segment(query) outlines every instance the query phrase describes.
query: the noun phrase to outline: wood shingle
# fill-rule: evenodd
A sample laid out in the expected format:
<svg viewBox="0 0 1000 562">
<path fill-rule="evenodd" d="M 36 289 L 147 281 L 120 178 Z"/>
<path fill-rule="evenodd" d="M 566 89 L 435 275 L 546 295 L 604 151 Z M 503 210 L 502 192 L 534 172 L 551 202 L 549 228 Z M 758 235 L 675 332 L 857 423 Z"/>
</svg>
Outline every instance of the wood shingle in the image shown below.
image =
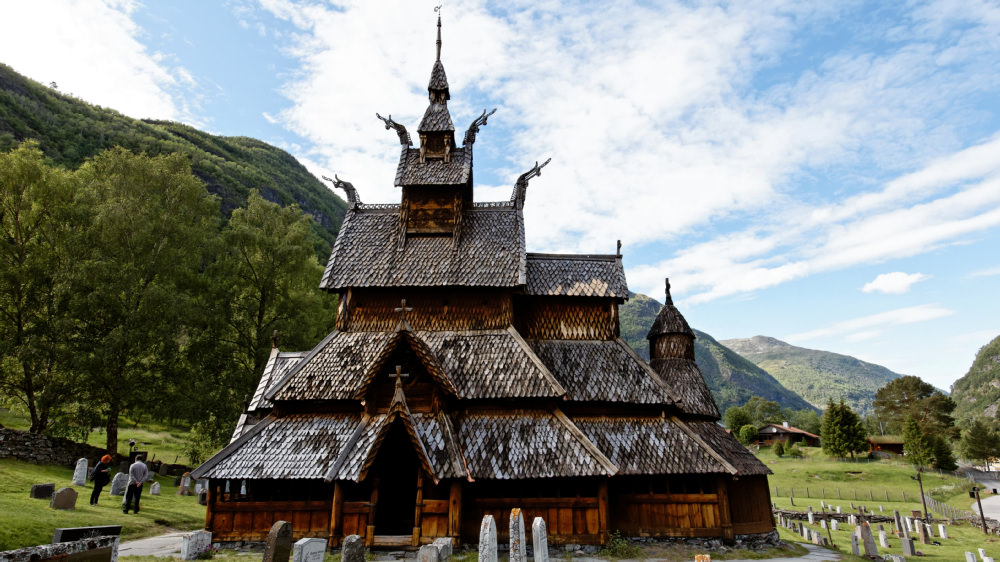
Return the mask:
<svg viewBox="0 0 1000 562">
<path fill-rule="evenodd" d="M 627 298 L 628 290 L 620 255 L 577 255 L 539 254 L 527 253 L 526 258 L 526 294 L 544 296 L 573 296 Z"/>
</svg>

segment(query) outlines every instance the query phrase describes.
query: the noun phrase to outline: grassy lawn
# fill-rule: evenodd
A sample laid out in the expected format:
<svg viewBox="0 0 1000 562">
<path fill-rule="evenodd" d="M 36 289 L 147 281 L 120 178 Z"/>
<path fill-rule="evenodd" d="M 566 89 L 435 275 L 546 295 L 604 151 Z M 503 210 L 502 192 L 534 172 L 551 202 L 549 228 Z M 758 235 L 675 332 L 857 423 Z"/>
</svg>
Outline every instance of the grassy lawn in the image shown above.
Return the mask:
<svg viewBox="0 0 1000 562">
<path fill-rule="evenodd" d="M 89 506 L 89 499 L 93 484 L 72 487 L 72 469 L 45 465 L 37 465 L 13 459 L 0 459 L 0 550 L 5 550 L 50 543 L 54 528 L 121 524 L 123 541 L 162 534 L 174 530 L 192 530 L 204 527 L 205 507 L 198 505 L 195 496 L 177 496 L 172 477 L 156 477 L 162 488 L 162 496 L 152 496 L 147 485 L 142 496 L 140 513 L 124 515 L 121 511 L 121 496 L 109 496 L 110 485 L 105 487 L 98 506 Z M 28 496 L 32 484 L 55 483 L 57 488 L 73 487 L 78 493 L 75 511 L 51 510 L 48 500 L 33 499 Z"/>
<path fill-rule="evenodd" d="M 806 456 L 800 459 L 778 458 L 765 449 L 757 455 L 775 472 L 769 478 L 772 500 L 778 508 L 806 511 L 809 505 L 819 513 L 822 500 L 828 505 L 840 506 L 845 514 L 851 511 L 851 501 L 856 506 L 863 505 L 879 515 L 879 506 L 883 506 L 885 515 L 891 516 L 894 509 L 906 516 L 912 510 L 921 510 L 918 482 L 909 477 L 916 474 L 912 466 L 897 461 L 853 462 L 842 462 L 829 459 L 817 448 L 805 448 Z M 989 556 L 1000 557 L 1000 537 L 984 535 L 982 530 L 965 523 L 948 526 L 949 539 L 934 538 L 941 546 L 915 544 L 915 548 L 923 554 L 922 559 L 945 561 L 964 560 L 965 551 L 976 553 L 978 548 L 985 548 Z M 968 496 L 968 490 L 973 484 L 962 478 L 934 473 L 923 473 L 922 478 L 925 492 L 938 500 L 968 511 L 972 501 Z M 840 530 L 832 533 L 832 538 L 846 560 L 863 560 L 852 556 L 850 535 L 853 530 L 849 525 L 841 525 Z M 880 553 L 902 554 L 901 541 L 890 532 L 890 524 L 885 524 L 890 546 L 888 550 L 880 548 Z M 785 529 L 779 529 L 782 540 L 804 542 L 800 536 Z M 818 520 L 816 525 L 809 526 L 827 536 L 827 532 L 819 527 Z M 788 491 L 791 487 L 795 490 L 794 507 Z M 873 531 L 878 545 L 878 525 L 874 524 Z M 885 501 L 885 491 L 889 492 L 890 501 Z M 907 502 L 901 501 L 903 491 L 906 495 Z M 776 485 L 781 496 L 774 496 Z M 836 499 L 839 487 L 841 499 Z M 869 489 L 874 499 L 870 500 Z M 856 490 L 858 501 L 854 500 Z M 933 531 L 937 534 L 936 523 Z M 806 497 L 806 487 L 810 497 Z M 825 489 L 825 499 L 821 498 Z"/>
<path fill-rule="evenodd" d="M 136 439 L 138 449 L 149 453 L 148 460 L 157 460 L 172 464 L 190 464 L 188 456 L 181 451 L 189 430 L 170 426 L 157 422 L 145 420 L 140 424 L 128 418 L 121 418 L 118 436 L 118 453 L 124 456 L 129 454 L 129 439 Z M 0 425 L 12 429 L 27 430 L 30 426 L 29 419 L 15 411 L 0 408 Z M 106 435 L 103 428 L 97 428 L 88 434 L 85 443 L 104 449 L 106 442 Z"/>
</svg>

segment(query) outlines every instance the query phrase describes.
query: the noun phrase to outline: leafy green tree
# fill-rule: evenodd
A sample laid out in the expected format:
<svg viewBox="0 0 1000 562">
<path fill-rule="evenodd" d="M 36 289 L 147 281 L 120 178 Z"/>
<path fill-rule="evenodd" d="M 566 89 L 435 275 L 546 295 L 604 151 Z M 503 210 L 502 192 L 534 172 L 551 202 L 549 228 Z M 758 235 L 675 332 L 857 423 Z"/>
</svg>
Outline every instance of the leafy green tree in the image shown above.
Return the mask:
<svg viewBox="0 0 1000 562">
<path fill-rule="evenodd" d="M 78 389 L 77 377 L 67 366 L 65 334 L 71 325 L 62 307 L 70 292 L 68 272 L 73 262 L 73 238 L 79 213 L 74 205 L 75 188 L 72 176 L 66 172 L 46 165 L 36 142 L 26 142 L 11 152 L 0 154 L 0 359 L 0 386 L 9 404 L 22 407 L 27 411 L 30 422 L 29 432 L 37 433 L 46 432 L 54 418 L 70 404 Z"/>
<path fill-rule="evenodd" d="M 903 429 L 904 451 L 904 455 L 907 461 L 916 466 L 920 467 L 930 465 L 934 459 L 934 443 L 932 438 L 926 433 L 917 420 L 916 416 L 911 415 L 905 423 Z"/>
<path fill-rule="evenodd" d="M 755 425 L 759 427 L 772 423 L 779 424 L 785 419 L 780 406 L 777 402 L 768 400 L 759 396 L 753 396 L 743 406 L 750 415 Z"/>
<path fill-rule="evenodd" d="M 982 417 L 977 417 L 972 422 L 962 433 L 959 449 L 960 454 L 965 458 L 970 460 L 981 461 L 983 465 L 989 469 L 990 460 L 1000 456 L 1000 436 Z"/>
<path fill-rule="evenodd" d="M 821 434 L 822 426 L 821 418 L 817 412 L 811 409 L 807 409 L 795 410 L 788 408 L 782 410 L 785 417 L 788 421 L 790 425 L 811 433 L 817 435 Z"/>
<path fill-rule="evenodd" d="M 869 450 L 863 425 L 858 415 L 847 406 L 842 397 L 839 404 L 830 399 L 827 408 L 824 412 L 821 433 L 822 450 L 827 454 L 841 458 L 849 456 L 854 459 L 854 454 Z"/>
<path fill-rule="evenodd" d="M 932 436 L 933 467 L 940 470 L 953 471 L 958 469 L 952 449 L 947 440 L 939 436 Z"/>
<path fill-rule="evenodd" d="M 757 441 L 758 437 L 758 431 L 756 427 L 750 423 L 741 427 L 738 434 L 738 438 L 741 443 L 748 446 Z"/>
<path fill-rule="evenodd" d="M 131 409 L 139 410 L 162 401 L 161 390 L 176 370 L 185 337 L 185 328 L 200 311 L 195 308 L 192 294 L 207 259 L 205 241 L 214 238 L 219 208 L 215 199 L 192 174 L 186 158 L 180 155 L 154 157 L 135 155 L 121 148 L 103 152 L 76 172 L 93 211 L 85 238 L 87 250 L 77 257 L 79 267 L 74 279 L 73 314 L 78 323 L 75 344 L 80 369 L 86 374 L 88 401 L 98 407 L 105 421 L 107 449 L 117 450 L 119 416 Z"/>
<path fill-rule="evenodd" d="M 725 411 L 724 420 L 726 427 L 735 432 L 737 431 L 745 425 L 753 424 L 753 419 L 747 410 L 741 406 L 732 406 Z"/>
<path fill-rule="evenodd" d="M 790 456 L 794 458 L 800 458 L 804 456 L 804 454 L 798 443 L 797 443 L 787 448 L 786 453 Z"/>
<path fill-rule="evenodd" d="M 922 429 L 929 434 L 953 436 L 954 421 L 950 414 L 956 406 L 953 400 L 916 376 L 905 376 L 893 380 L 877 391 L 873 406 L 877 417 L 885 427 L 885 433 L 898 434 L 902 431 L 910 416 L 914 417 Z"/>
<path fill-rule="evenodd" d="M 779 440 L 780 441 L 776 441 L 773 447 L 773 451 L 776 456 L 780 457 L 784 454 L 785 450 L 784 442 Z"/>
</svg>

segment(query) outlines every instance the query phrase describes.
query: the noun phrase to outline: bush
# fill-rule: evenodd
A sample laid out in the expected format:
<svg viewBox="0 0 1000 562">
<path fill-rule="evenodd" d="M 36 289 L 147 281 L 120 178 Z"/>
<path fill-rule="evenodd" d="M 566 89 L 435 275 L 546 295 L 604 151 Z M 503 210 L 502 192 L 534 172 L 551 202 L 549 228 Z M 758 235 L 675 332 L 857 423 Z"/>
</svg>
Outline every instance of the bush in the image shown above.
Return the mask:
<svg viewBox="0 0 1000 562">
<path fill-rule="evenodd" d="M 748 424 L 740 427 L 737 437 L 741 443 L 747 446 L 757 441 L 758 433 L 757 429 L 754 425 Z"/>
<path fill-rule="evenodd" d="M 786 453 L 791 457 L 796 458 L 800 458 L 804 456 L 803 451 L 799 447 L 797 443 L 787 449 Z"/>
<path fill-rule="evenodd" d="M 609 534 L 609 540 L 606 546 L 599 551 L 600 556 L 612 559 L 634 559 L 639 558 L 642 553 L 641 548 L 637 545 L 631 543 L 617 531 L 614 531 Z"/>
<path fill-rule="evenodd" d="M 785 449 L 783 441 L 777 441 L 773 447 L 773 451 L 776 456 L 781 457 L 785 453 Z"/>
</svg>

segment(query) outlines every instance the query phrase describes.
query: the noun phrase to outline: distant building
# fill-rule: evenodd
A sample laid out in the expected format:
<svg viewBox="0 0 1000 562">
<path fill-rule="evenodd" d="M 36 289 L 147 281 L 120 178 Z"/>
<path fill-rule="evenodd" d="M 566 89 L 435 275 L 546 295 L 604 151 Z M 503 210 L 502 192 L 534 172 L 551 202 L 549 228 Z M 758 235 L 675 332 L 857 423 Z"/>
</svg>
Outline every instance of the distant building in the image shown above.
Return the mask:
<svg viewBox="0 0 1000 562">
<path fill-rule="evenodd" d="M 447 105 L 450 93 L 439 51 L 429 80 L 429 105 L 418 128 L 419 149 L 401 124 L 383 117 L 386 127 L 395 129 L 401 143 L 395 185 L 401 188 L 401 203 L 364 205 L 353 187 L 338 180 L 350 203 L 320 287 L 340 296 L 336 329 L 307 353 L 273 352 L 251 403 L 239 421 L 231 443 L 192 473 L 210 480 L 206 524 L 216 541 L 262 541 L 276 519 L 292 521 L 295 536 L 327 537 L 336 546 L 346 535 L 359 534 L 373 547 L 413 547 L 447 536 L 460 543 L 476 542 L 484 514 L 494 516 L 501 541 L 506 537 L 509 510 L 521 507 L 527 521 L 543 516 L 553 544 L 601 544 L 616 530 L 627 536 L 714 537 L 730 542 L 743 535 L 774 533 L 767 481 L 768 468 L 717 424 L 719 413 L 694 359 L 694 334 L 671 300 L 667 284 L 666 302 L 648 334 L 651 362 L 644 361 L 620 338 L 618 309 L 628 295 L 621 255 L 538 254 L 526 252 L 524 209 L 528 181 L 540 171 L 538 164 L 518 179 L 509 201 L 473 201 L 473 142 L 489 114 L 485 112 L 457 137 Z"/>
<path fill-rule="evenodd" d="M 881 436 L 872 436 L 867 438 L 870 448 L 870 452 L 876 454 L 888 454 L 903 455 L 903 437 L 894 435 L 885 435 Z"/>
<path fill-rule="evenodd" d="M 798 428 L 789 425 L 787 421 L 782 424 L 768 424 L 760 428 L 758 432 L 758 440 L 761 445 L 769 446 L 781 441 L 785 446 L 800 443 L 806 446 L 815 447 L 820 446 L 820 437 L 816 435 Z"/>
</svg>

